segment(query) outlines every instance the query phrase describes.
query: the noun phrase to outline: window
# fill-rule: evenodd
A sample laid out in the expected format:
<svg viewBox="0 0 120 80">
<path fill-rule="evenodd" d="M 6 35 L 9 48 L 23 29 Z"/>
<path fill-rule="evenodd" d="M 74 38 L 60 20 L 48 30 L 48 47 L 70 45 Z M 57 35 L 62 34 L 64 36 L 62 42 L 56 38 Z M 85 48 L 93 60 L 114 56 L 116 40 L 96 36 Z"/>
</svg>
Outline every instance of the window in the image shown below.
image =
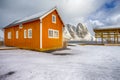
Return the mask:
<svg viewBox="0 0 120 80">
<path fill-rule="evenodd" d="M 28 29 L 28 38 L 32 38 L 32 29 Z"/>
<path fill-rule="evenodd" d="M 50 29 L 48 31 L 48 36 L 49 38 L 53 38 L 53 31 L 54 30 Z"/>
<path fill-rule="evenodd" d="M 16 39 L 18 39 L 18 31 L 16 31 Z"/>
<path fill-rule="evenodd" d="M 11 39 L 11 32 L 8 32 L 8 39 Z"/>
<path fill-rule="evenodd" d="M 27 38 L 27 30 L 24 30 L 24 38 Z"/>
<path fill-rule="evenodd" d="M 54 30 L 54 38 L 58 38 L 59 36 L 59 31 L 58 30 Z"/>
<path fill-rule="evenodd" d="M 56 23 L 56 16 L 54 15 L 52 15 L 52 23 Z"/>
<path fill-rule="evenodd" d="M 19 26 L 19 29 L 22 29 L 23 27 L 23 25 L 21 23 Z"/>
<path fill-rule="evenodd" d="M 57 30 L 49 29 L 48 32 L 48 37 L 51 38 L 59 38 L 59 31 Z"/>
</svg>

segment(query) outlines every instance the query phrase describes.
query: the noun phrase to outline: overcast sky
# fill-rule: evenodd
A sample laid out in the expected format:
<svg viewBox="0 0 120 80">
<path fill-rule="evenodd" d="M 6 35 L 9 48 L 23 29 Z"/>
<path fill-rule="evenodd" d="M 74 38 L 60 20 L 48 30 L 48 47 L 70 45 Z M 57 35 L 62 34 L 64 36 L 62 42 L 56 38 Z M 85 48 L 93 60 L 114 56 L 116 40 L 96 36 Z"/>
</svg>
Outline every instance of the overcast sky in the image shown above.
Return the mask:
<svg viewBox="0 0 120 80">
<path fill-rule="evenodd" d="M 55 6 L 57 6 L 60 13 L 61 14 L 64 21 L 67 25 L 68 23 L 70 24 L 77 25 L 78 22 L 84 23 L 88 28 L 100 27 L 105 26 L 120 25 L 120 0 L 0 0 L 0 28 L 1 28 L 9 24 L 14 21 L 24 17 L 29 16 L 36 13 L 41 12 L 45 10 L 47 10 L 54 7 Z"/>
</svg>

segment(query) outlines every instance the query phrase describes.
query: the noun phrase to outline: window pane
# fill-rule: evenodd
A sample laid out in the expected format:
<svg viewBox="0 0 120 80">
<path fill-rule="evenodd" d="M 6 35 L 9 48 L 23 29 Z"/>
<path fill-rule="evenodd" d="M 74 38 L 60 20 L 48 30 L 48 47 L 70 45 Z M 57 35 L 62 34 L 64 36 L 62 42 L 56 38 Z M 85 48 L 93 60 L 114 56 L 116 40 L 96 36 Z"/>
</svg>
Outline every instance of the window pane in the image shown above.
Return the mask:
<svg viewBox="0 0 120 80">
<path fill-rule="evenodd" d="M 11 32 L 8 32 L 8 39 L 11 39 Z"/>
<path fill-rule="evenodd" d="M 49 29 L 48 32 L 48 37 L 51 38 L 59 38 L 59 31 L 57 30 Z"/>
<path fill-rule="evenodd" d="M 19 26 L 19 29 L 22 29 L 23 27 L 23 25 L 21 23 Z"/>
<path fill-rule="evenodd" d="M 18 31 L 16 31 L 16 39 L 18 39 Z"/>
<path fill-rule="evenodd" d="M 49 30 L 49 34 L 48 32 L 49 37 L 53 37 L 53 30 Z"/>
<path fill-rule="evenodd" d="M 28 38 L 32 38 L 32 29 L 28 29 Z"/>
<path fill-rule="evenodd" d="M 54 37 L 57 38 L 59 37 L 59 33 L 56 29 L 54 32 Z"/>
<path fill-rule="evenodd" d="M 24 30 L 24 38 L 27 38 L 27 32 L 28 31 Z"/>
<path fill-rule="evenodd" d="M 55 23 L 56 23 L 56 16 L 54 15 L 52 15 L 52 22 Z"/>
</svg>

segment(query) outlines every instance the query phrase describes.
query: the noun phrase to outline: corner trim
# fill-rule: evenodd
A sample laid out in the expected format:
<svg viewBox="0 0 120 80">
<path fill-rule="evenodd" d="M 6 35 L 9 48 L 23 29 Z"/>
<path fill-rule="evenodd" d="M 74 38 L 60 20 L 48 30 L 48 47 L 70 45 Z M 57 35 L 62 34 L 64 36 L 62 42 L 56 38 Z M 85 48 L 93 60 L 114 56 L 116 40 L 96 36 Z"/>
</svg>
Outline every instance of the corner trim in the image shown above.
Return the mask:
<svg viewBox="0 0 120 80">
<path fill-rule="evenodd" d="M 40 49 L 42 49 L 42 19 L 40 19 Z"/>
</svg>

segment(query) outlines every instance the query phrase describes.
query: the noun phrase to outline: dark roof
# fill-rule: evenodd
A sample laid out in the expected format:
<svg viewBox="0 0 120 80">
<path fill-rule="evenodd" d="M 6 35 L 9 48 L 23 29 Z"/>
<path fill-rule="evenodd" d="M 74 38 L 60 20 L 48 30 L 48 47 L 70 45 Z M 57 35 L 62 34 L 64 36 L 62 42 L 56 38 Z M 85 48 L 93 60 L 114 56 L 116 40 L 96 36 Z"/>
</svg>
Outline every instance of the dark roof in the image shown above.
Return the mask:
<svg viewBox="0 0 120 80">
<path fill-rule="evenodd" d="M 51 9 L 51 10 L 38 13 L 31 16 L 26 17 L 19 20 L 17 20 L 13 22 L 4 28 L 10 28 L 8 27 L 14 26 L 19 24 L 28 22 L 36 20 L 44 17 L 50 13 L 55 10 L 57 10 L 57 8 L 55 7 Z M 60 16 L 60 15 L 59 14 L 59 16 Z M 63 24 L 64 24 L 64 23 L 63 22 Z"/>
<path fill-rule="evenodd" d="M 107 26 L 109 27 L 104 27 L 94 28 L 94 30 L 114 30 L 112 29 L 116 30 L 114 29 L 120 29 L 120 26 Z"/>
</svg>

